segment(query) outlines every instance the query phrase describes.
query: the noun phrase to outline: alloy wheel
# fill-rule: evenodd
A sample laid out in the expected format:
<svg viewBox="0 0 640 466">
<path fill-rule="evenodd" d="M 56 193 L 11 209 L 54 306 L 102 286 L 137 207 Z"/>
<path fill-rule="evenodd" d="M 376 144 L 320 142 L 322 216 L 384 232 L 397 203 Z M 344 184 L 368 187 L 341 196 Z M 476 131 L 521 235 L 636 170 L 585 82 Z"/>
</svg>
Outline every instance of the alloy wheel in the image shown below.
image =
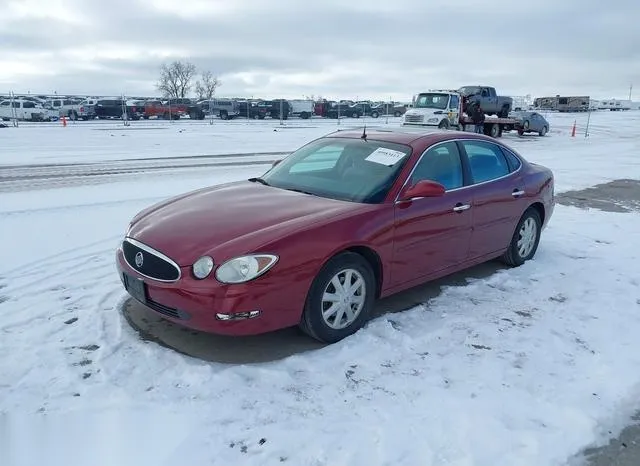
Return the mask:
<svg viewBox="0 0 640 466">
<path fill-rule="evenodd" d="M 537 227 L 536 222 L 533 217 L 528 217 L 523 223 L 520 229 L 519 233 L 519 237 L 517 243 L 518 253 L 520 257 L 524 258 L 530 254 L 534 247 L 536 242 L 537 232 Z"/>
<path fill-rule="evenodd" d="M 338 330 L 349 326 L 357 319 L 365 304 L 366 292 L 366 284 L 364 278 L 359 271 L 349 268 L 340 271 L 334 275 L 326 286 L 323 293 L 321 307 L 322 317 L 324 321 L 330 328 Z"/>
</svg>

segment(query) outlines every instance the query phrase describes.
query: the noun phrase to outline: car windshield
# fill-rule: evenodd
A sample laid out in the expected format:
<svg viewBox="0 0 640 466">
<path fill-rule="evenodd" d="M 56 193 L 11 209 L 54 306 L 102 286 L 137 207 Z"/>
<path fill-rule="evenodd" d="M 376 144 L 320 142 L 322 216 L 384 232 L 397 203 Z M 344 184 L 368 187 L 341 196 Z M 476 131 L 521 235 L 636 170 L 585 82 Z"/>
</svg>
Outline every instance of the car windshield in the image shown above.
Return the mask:
<svg viewBox="0 0 640 466">
<path fill-rule="evenodd" d="M 437 93 L 420 93 L 416 99 L 414 107 L 417 108 L 425 108 L 446 109 L 448 105 L 449 101 L 449 94 Z"/>
<path fill-rule="evenodd" d="M 365 203 L 379 203 L 383 201 L 411 152 L 411 147 L 405 145 L 369 139 L 365 140 L 335 137 L 319 139 L 310 143 L 291 154 L 265 174 L 261 180 L 268 185 L 284 189 L 303 192 L 313 195 L 335 199 Z"/>
</svg>

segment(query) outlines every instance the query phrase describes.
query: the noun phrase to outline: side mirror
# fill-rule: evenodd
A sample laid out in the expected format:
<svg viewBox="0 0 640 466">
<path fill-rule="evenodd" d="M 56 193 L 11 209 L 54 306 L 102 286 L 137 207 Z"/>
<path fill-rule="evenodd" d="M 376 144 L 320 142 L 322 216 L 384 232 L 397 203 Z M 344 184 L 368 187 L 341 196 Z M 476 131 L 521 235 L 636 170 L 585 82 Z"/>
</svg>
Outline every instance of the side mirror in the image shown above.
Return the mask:
<svg viewBox="0 0 640 466">
<path fill-rule="evenodd" d="M 441 184 L 437 182 L 429 180 L 421 180 L 415 184 L 404 189 L 401 193 L 398 200 L 401 201 L 408 201 L 415 198 L 430 197 L 439 197 L 445 195 L 446 188 Z"/>
</svg>

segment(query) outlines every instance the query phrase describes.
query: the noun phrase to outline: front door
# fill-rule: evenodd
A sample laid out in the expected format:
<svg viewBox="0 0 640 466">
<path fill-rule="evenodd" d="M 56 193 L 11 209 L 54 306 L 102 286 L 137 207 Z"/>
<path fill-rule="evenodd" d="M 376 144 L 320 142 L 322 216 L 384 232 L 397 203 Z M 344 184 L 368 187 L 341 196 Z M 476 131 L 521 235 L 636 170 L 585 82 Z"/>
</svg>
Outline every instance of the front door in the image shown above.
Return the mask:
<svg viewBox="0 0 640 466">
<path fill-rule="evenodd" d="M 425 152 L 407 181 L 407 185 L 412 185 L 421 180 L 433 180 L 445 185 L 446 192 L 442 197 L 422 198 L 396 203 L 395 208 L 394 250 L 391 279 L 393 287 L 427 278 L 432 275 L 459 264 L 467 259 L 471 233 L 471 210 L 472 200 L 470 190 L 460 189 L 464 184 L 463 172 L 459 150 L 455 142 L 439 143 Z"/>
<path fill-rule="evenodd" d="M 516 165 L 517 159 L 509 163 L 500 146 L 488 141 L 464 140 L 460 142 L 468 160 L 473 186 L 470 190 L 473 194 L 473 233 L 471 238 L 470 259 L 474 259 L 501 251 L 508 247 L 517 224 L 526 207 L 526 199 L 522 179 L 517 171 L 520 165 Z"/>
</svg>

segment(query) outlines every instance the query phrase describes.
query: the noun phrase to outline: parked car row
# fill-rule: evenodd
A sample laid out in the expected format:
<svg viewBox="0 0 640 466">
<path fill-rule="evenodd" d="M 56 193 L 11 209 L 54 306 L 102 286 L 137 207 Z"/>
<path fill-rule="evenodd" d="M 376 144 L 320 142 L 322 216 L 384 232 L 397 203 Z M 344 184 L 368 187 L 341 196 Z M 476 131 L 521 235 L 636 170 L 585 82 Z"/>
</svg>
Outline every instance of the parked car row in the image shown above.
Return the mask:
<svg viewBox="0 0 640 466">
<path fill-rule="evenodd" d="M 337 101 L 322 100 L 316 101 L 309 99 L 287 99 L 259 100 L 235 99 L 231 98 L 217 99 L 203 100 L 197 103 L 205 115 L 212 115 L 224 120 L 239 118 L 264 119 L 269 118 L 286 119 L 293 117 L 308 119 L 313 117 L 334 118 L 348 117 L 357 118 L 364 116 L 370 116 L 375 118 L 385 115 L 401 116 L 407 109 L 408 105 L 395 102 L 380 102 L 360 101 L 356 102 L 347 100 Z"/>
<path fill-rule="evenodd" d="M 186 118 L 202 120 L 208 116 L 226 120 L 238 118 L 263 119 L 267 118 L 288 119 L 292 117 L 306 119 L 314 117 L 333 118 L 369 116 L 375 118 L 385 115 L 400 116 L 406 112 L 408 105 L 397 102 L 380 102 L 343 100 L 339 101 L 303 99 L 272 99 L 218 98 L 199 100 L 187 98 L 173 99 L 111 97 L 88 97 L 28 95 L 26 96 L 0 96 L 0 118 L 6 120 L 13 119 L 35 121 L 53 121 L 64 117 L 73 120 L 116 119 L 138 120 L 143 119 L 175 119 Z"/>
</svg>

